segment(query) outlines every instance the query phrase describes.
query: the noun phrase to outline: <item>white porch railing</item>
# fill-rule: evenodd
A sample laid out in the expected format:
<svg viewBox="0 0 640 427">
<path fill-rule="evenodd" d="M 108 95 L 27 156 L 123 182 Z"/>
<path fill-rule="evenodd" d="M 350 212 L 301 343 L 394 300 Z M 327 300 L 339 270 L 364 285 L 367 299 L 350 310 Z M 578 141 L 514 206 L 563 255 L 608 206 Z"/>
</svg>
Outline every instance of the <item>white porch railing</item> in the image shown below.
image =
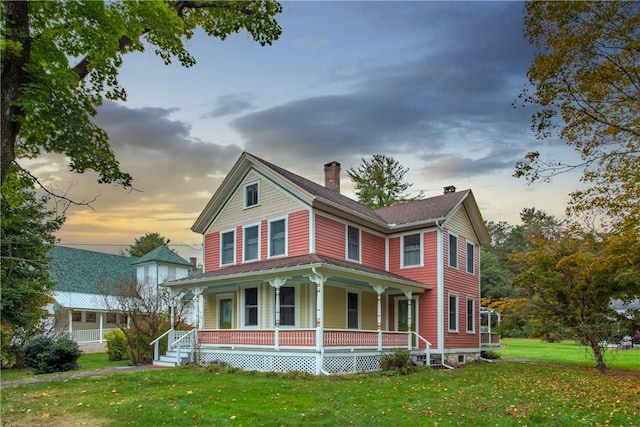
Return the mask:
<svg viewBox="0 0 640 427">
<path fill-rule="evenodd" d="M 106 342 L 105 334 L 113 329 L 112 328 L 106 329 L 90 329 L 82 330 L 64 331 L 63 335 L 79 344 L 92 343 L 101 343 Z"/>
</svg>

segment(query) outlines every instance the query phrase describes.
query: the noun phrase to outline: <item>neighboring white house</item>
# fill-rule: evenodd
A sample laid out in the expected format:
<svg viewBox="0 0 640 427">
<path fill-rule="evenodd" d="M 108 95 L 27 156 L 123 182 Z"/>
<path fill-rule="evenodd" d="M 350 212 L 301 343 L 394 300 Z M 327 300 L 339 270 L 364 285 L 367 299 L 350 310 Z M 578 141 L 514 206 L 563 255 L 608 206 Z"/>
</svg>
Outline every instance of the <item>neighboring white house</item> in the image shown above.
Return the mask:
<svg viewBox="0 0 640 427">
<path fill-rule="evenodd" d="M 131 281 L 136 279 L 141 283 L 156 286 L 168 280 L 184 278 L 196 269 L 196 260 L 187 261 L 165 246 L 161 246 L 140 258 L 96 252 L 61 246 L 53 246 L 49 253 L 49 269 L 52 280 L 57 283 L 54 289 L 54 303 L 48 305 L 47 310 L 53 316 L 47 326 L 51 330 L 68 334 L 74 340 L 81 344 L 103 343 L 105 333 L 120 324 L 128 322 L 125 316 L 112 308 L 118 306 L 114 298 L 107 304 L 101 290 L 107 285 L 121 281 Z M 193 309 L 189 307 L 184 314 L 187 322 L 193 323 Z"/>
</svg>

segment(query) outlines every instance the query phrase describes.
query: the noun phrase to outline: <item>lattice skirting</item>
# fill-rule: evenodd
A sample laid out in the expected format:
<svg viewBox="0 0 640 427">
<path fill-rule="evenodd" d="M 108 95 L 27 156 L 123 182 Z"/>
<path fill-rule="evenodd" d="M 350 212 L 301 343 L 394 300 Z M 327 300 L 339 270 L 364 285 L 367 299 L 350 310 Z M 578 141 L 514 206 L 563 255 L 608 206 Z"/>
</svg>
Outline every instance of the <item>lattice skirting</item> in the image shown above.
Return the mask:
<svg viewBox="0 0 640 427">
<path fill-rule="evenodd" d="M 325 353 L 322 357 L 319 353 L 311 352 L 270 352 L 241 350 L 207 349 L 201 348 L 196 354 L 196 363 L 202 366 L 217 362 L 224 362 L 232 366 L 251 371 L 276 372 L 298 371 L 316 374 L 324 372 L 331 374 L 338 374 L 376 371 L 380 369 L 381 354 L 379 352 L 347 353 Z M 318 369 L 321 362 L 323 369 Z"/>
</svg>

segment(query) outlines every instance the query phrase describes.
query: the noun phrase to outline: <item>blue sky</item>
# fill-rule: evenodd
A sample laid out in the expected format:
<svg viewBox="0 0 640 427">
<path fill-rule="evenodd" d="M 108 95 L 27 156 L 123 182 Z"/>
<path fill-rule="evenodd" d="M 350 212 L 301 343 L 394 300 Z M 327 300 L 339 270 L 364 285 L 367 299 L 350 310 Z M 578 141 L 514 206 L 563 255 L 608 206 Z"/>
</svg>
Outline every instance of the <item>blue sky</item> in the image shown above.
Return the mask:
<svg viewBox="0 0 640 427">
<path fill-rule="evenodd" d="M 411 170 L 405 178 L 428 196 L 440 194 L 446 185 L 472 189 L 486 220 L 517 222 L 520 209 L 531 206 L 562 217 L 569 193 L 580 184 L 575 174 L 531 186 L 513 177 L 514 164 L 530 150 L 541 149 L 543 158 L 570 161 L 575 154 L 556 141 L 538 142 L 530 129 L 531 108 L 512 107 L 526 82 L 526 72 L 535 52 L 523 35 L 523 3 L 511 2 L 283 2 L 283 12 L 278 18 L 284 34 L 272 46 L 262 47 L 243 32 L 220 41 L 198 33 L 188 44 L 198 64 L 188 70 L 176 64 L 165 66 L 152 49 L 126 56 L 119 80 L 129 96 L 126 103 L 107 102 L 100 109 L 96 122 L 107 131 L 122 168 L 134 176 L 134 191 L 97 184 L 95 174 L 70 174 L 62 157 L 49 155 L 31 163 L 31 168 L 54 188 L 62 189 L 76 200 L 91 200 L 94 209 L 71 207 L 59 236 L 62 244 L 82 244 L 83 248 L 116 252 L 147 232 L 158 232 L 170 239 L 182 256 L 196 256 L 202 238 L 189 229 L 223 178 L 243 150 L 316 181 L 323 183 L 323 164 L 335 159 L 342 164 L 342 193 L 354 195 L 345 171 L 374 154 L 391 155 Z"/>
</svg>

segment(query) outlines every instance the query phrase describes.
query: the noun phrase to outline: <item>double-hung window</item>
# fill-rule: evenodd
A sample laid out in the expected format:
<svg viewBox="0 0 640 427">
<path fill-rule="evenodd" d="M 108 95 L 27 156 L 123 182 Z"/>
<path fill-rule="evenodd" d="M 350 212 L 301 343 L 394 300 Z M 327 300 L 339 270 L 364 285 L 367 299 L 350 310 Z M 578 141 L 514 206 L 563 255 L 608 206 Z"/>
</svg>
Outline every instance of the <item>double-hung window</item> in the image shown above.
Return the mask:
<svg viewBox="0 0 640 427">
<path fill-rule="evenodd" d="M 295 326 L 295 287 L 281 287 L 279 292 L 280 304 L 280 326 Z"/>
<path fill-rule="evenodd" d="M 475 259 L 474 244 L 470 242 L 466 242 L 466 269 L 467 273 L 472 274 L 474 274 L 475 266 Z"/>
<path fill-rule="evenodd" d="M 259 182 L 254 182 L 244 185 L 244 208 L 248 208 L 259 205 L 260 201 L 260 191 Z"/>
<path fill-rule="evenodd" d="M 221 233 L 221 259 L 220 264 L 222 265 L 233 264 L 235 256 L 235 230 L 225 232 Z"/>
<path fill-rule="evenodd" d="M 451 332 L 458 332 L 458 295 L 453 293 L 449 293 L 448 321 L 449 320 L 448 330 Z"/>
<path fill-rule="evenodd" d="M 468 333 L 472 333 L 475 332 L 475 299 L 471 298 L 467 298 L 467 310 L 466 329 Z"/>
<path fill-rule="evenodd" d="M 458 236 L 451 234 L 449 234 L 449 266 L 453 268 L 458 268 Z"/>
<path fill-rule="evenodd" d="M 421 237 L 420 232 L 416 234 L 406 235 L 402 237 L 402 267 L 415 266 L 421 266 Z"/>
<path fill-rule="evenodd" d="M 244 326 L 258 326 L 258 290 L 257 286 L 252 288 L 244 288 L 244 306 L 245 310 L 244 317 Z"/>
<path fill-rule="evenodd" d="M 360 261 L 360 229 L 351 226 L 347 226 L 347 259 L 353 261 Z"/>
<path fill-rule="evenodd" d="M 248 261 L 259 260 L 259 225 L 250 226 L 244 227 L 243 232 L 244 247 L 243 254 L 243 261 Z"/>
<path fill-rule="evenodd" d="M 352 329 L 359 329 L 359 308 L 358 293 L 347 292 L 347 328 Z"/>
<path fill-rule="evenodd" d="M 286 221 L 283 217 L 283 219 L 273 220 L 269 222 L 269 257 L 273 257 L 287 254 L 286 253 Z"/>
</svg>

